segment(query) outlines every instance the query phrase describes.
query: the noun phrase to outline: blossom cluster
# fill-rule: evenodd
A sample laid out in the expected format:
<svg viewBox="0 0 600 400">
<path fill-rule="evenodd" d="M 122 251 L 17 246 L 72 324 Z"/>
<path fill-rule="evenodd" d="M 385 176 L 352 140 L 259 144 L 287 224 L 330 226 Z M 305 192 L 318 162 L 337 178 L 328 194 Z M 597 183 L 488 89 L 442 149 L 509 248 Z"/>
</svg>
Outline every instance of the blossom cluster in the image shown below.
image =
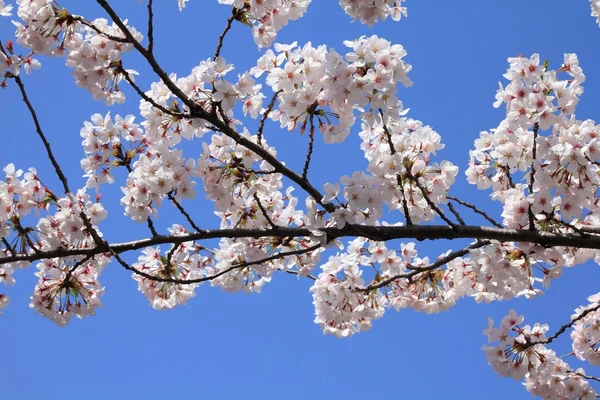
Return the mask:
<svg viewBox="0 0 600 400">
<path fill-rule="evenodd" d="M 401 243 L 399 251 L 388 249 L 387 243 L 358 238 L 349 243 L 345 252 L 330 256 L 327 262 L 321 266 L 322 271 L 311 289 L 316 316 L 315 322 L 321 325 L 324 333 L 341 337 L 345 337 L 370 329 L 373 320 L 381 317 L 386 308 L 392 307 L 398 310 L 408 308 L 427 313 L 436 313 L 450 309 L 459 298 L 472 293 L 470 280 L 464 277 L 470 273 L 468 263 L 459 258 L 452 260 L 446 269 L 432 268 L 428 257 L 418 257 L 415 243 Z M 376 270 L 375 276 L 370 287 L 366 285 L 366 274 L 367 268 Z M 383 281 L 390 282 L 381 288 L 377 284 Z"/>
<path fill-rule="evenodd" d="M 599 182 L 596 162 L 599 158 L 598 135 L 600 128 L 592 120 L 580 121 L 575 118 L 574 112 L 584 88 L 580 85 L 586 80 L 575 54 L 565 54 L 564 62 L 559 70 L 550 70 L 547 62 L 543 64 L 536 53 L 531 58 L 519 57 L 509 59 L 510 67 L 504 76 L 512 82 L 505 88 L 501 86 L 497 93 L 495 107 L 506 104 L 506 117 L 492 133 L 482 132 L 475 144 L 475 150 L 471 151 L 469 168 L 466 172 L 469 182 L 481 189 L 492 187 L 492 198 L 504 202 L 504 224 L 510 228 L 526 228 L 534 221 L 536 227 L 548 230 L 560 231 L 581 216 L 584 210 L 596 210 L 595 189 Z M 519 171 L 523 177 L 524 183 L 514 182 Z M 564 79 L 559 79 L 560 72 L 569 76 Z"/>
<path fill-rule="evenodd" d="M 0 0 L 0 16 L 4 16 L 7 17 L 12 15 L 11 10 L 12 12 L 13 6 L 11 5 L 6 5 L 4 0 Z"/>
<path fill-rule="evenodd" d="M 590 304 L 577 308 L 571 318 L 577 320 L 573 326 L 573 330 L 571 334 L 573 352 L 578 359 L 582 360 L 587 360 L 591 365 L 600 366 L 600 352 L 597 345 L 600 340 L 600 334 L 599 330 L 600 326 L 600 294 L 596 294 L 587 298 Z M 585 315 L 582 319 L 581 315 Z"/>
<path fill-rule="evenodd" d="M 590 0 L 591 6 L 591 11 L 592 9 L 591 15 L 597 19 L 597 22 L 600 26 L 600 1 L 596 0 Z"/>
<path fill-rule="evenodd" d="M 553 351 L 546 347 L 548 326 L 538 324 L 522 326 L 524 317 L 511 310 L 508 315 L 503 318 L 499 327 L 495 327 L 492 318 L 488 319 L 489 325 L 484 332 L 492 346 L 483 346 L 488 362 L 498 374 L 519 380 L 524 379 L 524 386 L 533 395 L 548 399 L 567 400 L 575 399 L 586 400 L 596 399 L 596 392 L 585 377 L 585 372 L 582 368 L 574 370 Z"/>
<path fill-rule="evenodd" d="M 47 206 L 48 192 L 37 176 L 37 172 L 33 167 L 27 173 L 15 168 L 14 164 L 8 164 L 3 170 L 5 177 L 0 183 L 0 238 L 7 243 L 12 230 L 16 231 L 18 235 L 12 242 L 10 248 L 5 245 L 0 253 L 4 256 L 11 255 L 13 251 L 20 251 L 25 248 L 30 250 L 30 243 L 33 243 L 35 237 L 22 226 L 21 218 L 25 217 L 33 211 L 44 210 Z M 11 285 L 15 283 L 13 274 L 16 269 L 27 267 L 29 263 L 20 263 L 0 264 L 0 283 Z M 0 293 L 0 310 L 7 306 L 10 300 L 8 296 Z"/>
<path fill-rule="evenodd" d="M 10 164 L 4 168 L 5 180 L 0 182 L 0 236 L 7 244 L 3 250 L 3 255 L 11 255 L 15 252 L 31 253 L 58 249 L 87 248 L 94 247 L 94 239 L 86 227 L 84 219 L 97 231 L 97 225 L 107 217 L 107 212 L 98 200 L 92 201 L 84 189 L 78 191 L 76 195 L 68 194 L 63 197 L 58 197 L 44 185 L 33 167 L 26 173 Z M 66 324 L 73 314 L 81 318 L 94 313 L 95 307 L 100 306 L 99 296 L 104 292 L 98 281 L 98 276 L 110 258 L 101 255 L 89 258 L 73 257 L 47 259 L 37 264 L 39 280 L 31 300 L 31 307 L 61 325 Z M 27 267 L 28 263 L 20 262 L 0 265 L 0 283 L 14 284 L 13 273 L 15 269 Z M 40 218 L 34 228 L 26 227 L 24 219 L 34 211 L 47 213 L 44 217 Z M 1 295 L 0 307 L 4 308 L 8 302 L 8 296 Z M 10 231 L 15 231 L 16 236 L 10 239 Z"/>
<path fill-rule="evenodd" d="M 381 109 L 385 111 L 400 109 L 401 105 L 395 95 L 398 82 L 408 87 L 412 84 L 407 75 L 412 67 L 401 59 L 407 54 L 403 47 L 389 42 L 376 36 L 351 41 L 343 43 L 352 49 L 344 58 L 334 50 L 321 46 L 315 48 L 309 43 L 301 48 L 295 44 L 274 46 L 277 54 L 269 49 L 258 61 L 257 66 L 250 71 L 256 78 L 267 73 L 266 82 L 278 95 L 279 105 L 269 114 L 272 119 L 280 122 L 282 127 L 286 126 L 291 131 L 300 125 L 302 133 L 308 126 L 318 127 L 327 143 L 342 143 L 349 134 L 349 129 L 355 123 L 354 109 L 363 110 L 368 104 L 373 110 Z"/>
<path fill-rule="evenodd" d="M 390 111 L 379 115 L 373 112 L 363 117 L 362 129 L 359 134 L 362 140 L 361 147 L 369 164 L 367 169 L 374 179 L 376 190 L 371 193 L 378 193 L 380 198 L 390 210 L 396 210 L 409 213 L 405 217 L 415 223 L 431 220 L 438 216 L 430 204 L 439 205 L 447 202 L 446 195 L 455 181 L 459 169 L 451 163 L 445 160 L 440 163 L 434 163 L 433 158 L 444 146 L 438 133 L 428 126 L 424 126 L 422 122 L 399 116 L 405 112 Z"/>
<path fill-rule="evenodd" d="M 125 96 L 119 89 L 119 82 L 126 76 L 132 77 L 135 71 L 123 69 L 121 59 L 122 53 L 133 49 L 133 45 L 124 41 L 125 35 L 116 24 L 109 24 L 107 20 L 100 18 L 89 22 L 80 17 L 71 14 L 52 0 L 17 0 L 18 8 L 17 13 L 23 23 L 15 22 L 17 29 L 15 33 L 18 43 L 39 55 L 66 56 L 66 65 L 74 69 L 73 74 L 76 84 L 88 90 L 95 99 L 103 99 L 107 105 L 125 102 Z M 137 41 L 141 41 L 142 35 L 129 25 L 129 30 Z"/>
<path fill-rule="evenodd" d="M 11 75 L 15 76 L 19 75 L 21 67 L 25 70 L 26 74 L 30 74 L 34 69 L 38 69 L 41 67 L 41 63 L 35 58 L 33 58 L 33 52 L 24 57 L 15 53 L 12 41 L 7 41 L 5 48 L 0 48 L 0 77 L 5 77 L 0 83 L 0 88 L 4 88 L 8 85 L 6 77 Z"/>
<path fill-rule="evenodd" d="M 278 31 L 290 21 L 296 20 L 302 17 L 306 11 L 311 0 L 263 0 L 259 1 L 237 0 L 218 0 L 220 4 L 231 5 L 234 7 L 234 13 L 238 14 L 237 19 L 252 27 L 252 33 L 255 42 L 260 48 L 270 46 L 276 37 Z"/>
<path fill-rule="evenodd" d="M 192 242 L 185 242 L 177 245 L 173 245 L 166 255 L 162 255 L 159 248 L 147 248 L 143 250 L 137 262 L 131 266 L 137 271 L 132 274 L 133 279 L 138 282 L 138 288 L 147 298 L 154 309 L 170 309 L 179 304 L 184 304 L 195 295 L 195 289 L 198 284 L 192 283 L 176 283 L 156 280 L 151 278 L 185 281 L 201 278 L 213 272 L 211 256 L 200 255 L 201 248 Z M 186 234 L 186 229 L 179 225 L 173 225 L 169 230 L 171 234 L 176 235 Z"/>
<path fill-rule="evenodd" d="M 340 0 L 339 3 L 346 13 L 356 20 L 359 20 L 369 26 L 373 26 L 376 22 L 385 20 L 389 16 L 395 21 L 400 21 L 402 16 L 407 16 L 407 9 L 401 5 L 406 0 Z"/>
<path fill-rule="evenodd" d="M 29 306 L 60 325 L 65 325 L 73 315 L 82 318 L 88 315 L 94 315 L 96 307 L 103 305 L 99 299 L 104 291 L 98 281 L 99 276 L 106 264 L 110 261 L 110 256 L 98 255 L 90 258 L 72 257 L 47 259 L 37 264 L 39 280 Z M 86 225 L 86 220 L 90 225 L 95 235 L 101 236 L 97 225 L 109 215 L 97 197 L 94 201 L 84 188 L 75 195 L 69 194 L 54 201 L 56 209 L 54 214 L 40 218 L 37 225 L 37 232 L 39 236 L 39 249 L 44 251 L 56 249 L 89 248 L 96 247 L 96 240 Z"/>
<path fill-rule="evenodd" d="M 208 198 L 215 203 L 216 214 L 221 220 L 221 228 L 269 229 L 273 226 L 305 226 L 311 222 L 303 211 L 297 208 L 298 200 L 293 194 L 293 186 L 283 190 L 282 175 L 274 172 L 272 167 L 255 154 L 226 136 L 214 134 L 211 139 L 211 143 L 204 146 L 204 152 L 198 162 L 198 172 L 204 183 L 204 189 Z M 215 255 L 217 273 L 230 270 L 232 266 L 247 263 L 254 263 L 248 268 L 236 269 L 213 280 L 212 284 L 229 291 L 240 290 L 251 292 L 259 292 L 264 284 L 270 281 L 274 272 L 278 270 L 289 270 L 296 267 L 304 276 L 316 267 L 321 249 L 283 259 L 272 260 L 267 263 L 255 263 L 270 256 L 275 248 L 284 253 L 306 249 L 315 244 L 309 239 L 296 238 L 285 242 L 278 238 L 242 239 L 221 239 Z M 257 136 L 244 131 L 241 135 L 257 144 Z M 276 151 L 263 140 L 261 146 L 275 156 Z"/>
<path fill-rule="evenodd" d="M 56 258 L 47 259 L 37 265 L 38 272 L 34 274 L 40 278 L 31 298 L 30 307 L 60 326 L 65 326 L 74 315 L 81 319 L 89 315 L 95 315 L 95 309 L 102 306 L 100 297 L 104 292 L 104 288 L 100 286 L 98 278 L 105 265 L 110 261 L 110 257 L 96 256 L 92 260 Z"/>
</svg>

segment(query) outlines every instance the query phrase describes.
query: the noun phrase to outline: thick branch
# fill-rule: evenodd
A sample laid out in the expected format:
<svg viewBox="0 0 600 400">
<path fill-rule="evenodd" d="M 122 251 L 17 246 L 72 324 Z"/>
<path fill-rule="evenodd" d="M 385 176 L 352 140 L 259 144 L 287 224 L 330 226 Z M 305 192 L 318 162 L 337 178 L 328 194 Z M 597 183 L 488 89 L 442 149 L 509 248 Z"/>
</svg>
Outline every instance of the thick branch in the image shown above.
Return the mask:
<svg viewBox="0 0 600 400">
<path fill-rule="evenodd" d="M 326 234 L 329 241 L 339 238 L 348 237 L 362 237 L 377 241 L 387 241 L 395 239 L 435 240 L 442 239 L 450 240 L 465 239 L 495 240 L 502 242 L 516 242 L 533 243 L 545 246 L 558 246 L 595 249 L 600 249 L 600 236 L 583 237 L 578 234 L 560 234 L 538 231 L 493 228 L 481 226 L 457 225 L 454 229 L 446 225 L 379 226 L 355 225 L 346 225 L 343 229 L 331 228 L 320 229 Z M 89 248 L 67 249 L 62 248 L 48 251 L 42 251 L 36 254 L 9 256 L 0 258 L 0 265 L 20 261 L 32 261 L 57 257 L 106 253 L 112 250 L 119 254 L 125 252 L 162 244 L 180 244 L 185 242 L 218 238 L 261 238 L 276 237 L 283 238 L 310 237 L 312 230 L 307 228 L 294 228 L 278 226 L 277 229 L 228 229 L 206 230 L 175 236 L 159 235 L 155 237 L 135 241 Z"/>
</svg>

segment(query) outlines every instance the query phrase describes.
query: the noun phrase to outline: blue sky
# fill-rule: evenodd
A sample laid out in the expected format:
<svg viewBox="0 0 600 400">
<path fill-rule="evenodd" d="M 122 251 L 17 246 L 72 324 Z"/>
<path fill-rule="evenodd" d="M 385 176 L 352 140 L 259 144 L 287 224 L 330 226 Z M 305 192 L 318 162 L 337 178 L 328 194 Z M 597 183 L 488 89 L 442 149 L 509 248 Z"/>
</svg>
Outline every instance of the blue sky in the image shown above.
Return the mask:
<svg viewBox="0 0 600 400">
<path fill-rule="evenodd" d="M 27 308 L 35 282 L 34 267 L 16 273 L 17 285 L 6 290 L 13 300 L 0 319 L 0 337 L 3 343 L 0 359 L 0 398 L 25 400 L 50 399 L 162 398 L 337 399 L 387 398 L 408 399 L 526 399 L 530 397 L 518 382 L 499 378 L 487 364 L 482 350 L 487 315 L 499 320 L 511 307 L 524 314 L 528 323 L 547 322 L 554 331 L 587 296 L 597 292 L 598 265 L 588 264 L 567 271 L 541 298 L 480 306 L 466 298 L 449 312 L 430 316 L 409 311 L 390 311 L 367 332 L 343 341 L 324 335 L 315 323 L 309 281 L 281 274 L 258 295 L 228 294 L 206 284 L 187 305 L 164 313 L 150 309 L 127 271 L 111 263 L 100 278 L 107 291 L 97 316 L 59 328 Z M 498 205 L 488 201 L 488 195 L 465 183 L 464 175 L 470 150 L 480 131 L 496 127 L 503 117 L 503 111 L 492 108 L 497 83 L 507 68 L 506 57 L 538 53 L 558 69 L 565 51 L 577 53 L 588 79 L 577 114 L 579 119 L 596 118 L 600 101 L 600 29 L 590 15 L 589 1 L 539 0 L 470 1 L 408 0 L 409 17 L 399 23 L 387 22 L 370 28 L 350 21 L 334 0 L 315 0 L 304 18 L 281 30 L 277 42 L 322 43 L 344 52 L 342 41 L 373 33 L 406 47 L 414 86 L 398 93 L 411 115 L 438 130 L 447 147 L 439 154 L 462 169 L 453 192 L 498 215 Z M 23 78 L 32 101 L 72 187 L 83 186 L 79 129 L 92 113 L 105 113 L 108 109 L 75 86 L 63 59 L 42 59 L 43 69 Z M 165 70 L 182 75 L 211 55 L 231 10 L 213 0 L 191 0 L 182 14 L 173 0 L 156 1 L 156 55 Z M 13 162 L 20 168 L 37 167 L 45 181 L 57 184 L 15 85 L 0 93 L 0 165 Z M 355 134 L 344 146 L 317 144 L 312 173 L 318 185 L 365 167 Z M 119 241 L 141 238 L 147 231 L 122 215 L 117 186 L 104 192 L 110 217 L 101 227 L 108 240 Z M 247 28 L 236 23 L 222 53 L 240 72 L 250 68 L 260 55 Z M 270 142 L 277 145 L 280 157 L 293 167 L 301 164 L 296 148 L 306 148 L 306 137 L 286 132 L 271 123 L 265 131 Z M 145 27 L 145 4 L 131 1 L 113 1 L 121 16 L 143 31 Z M 105 15 L 94 1 L 65 0 L 60 3 L 74 13 L 93 18 Z M 186 204 L 203 227 L 216 224 L 209 204 L 201 199 Z M 137 55 L 127 54 L 125 62 L 142 73 L 138 81 L 145 88 L 155 78 Z M 434 257 L 456 243 L 420 242 L 420 253 Z M 109 109 L 114 114 L 137 113 L 137 101 L 131 92 L 127 104 Z M 0 40 L 10 39 L 14 29 L 7 17 L 0 20 Z M 174 221 L 166 210 L 157 223 L 162 231 Z M 556 346 L 558 354 L 568 353 L 570 344 L 566 336 Z M 465 211 L 475 224 L 480 221 Z"/>
</svg>

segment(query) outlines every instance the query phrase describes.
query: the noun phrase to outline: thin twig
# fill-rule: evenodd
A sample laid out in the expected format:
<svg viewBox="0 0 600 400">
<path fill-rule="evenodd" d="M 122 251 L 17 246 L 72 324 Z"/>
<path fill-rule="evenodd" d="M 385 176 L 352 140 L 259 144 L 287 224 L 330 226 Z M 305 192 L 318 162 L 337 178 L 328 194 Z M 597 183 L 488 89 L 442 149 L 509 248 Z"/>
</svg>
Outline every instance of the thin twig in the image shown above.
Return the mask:
<svg viewBox="0 0 600 400">
<path fill-rule="evenodd" d="M 94 257 L 96 255 L 86 255 L 86 256 L 72 266 L 70 270 L 68 271 L 66 280 L 68 280 L 69 277 L 77 268 L 85 263 Z"/>
<path fill-rule="evenodd" d="M 153 10 L 153 0 L 148 0 L 148 6 L 147 4 L 148 14 L 148 30 L 147 34 L 148 38 L 148 45 L 147 49 L 149 53 L 153 53 L 154 41 L 154 34 L 153 21 L 154 17 Z"/>
<path fill-rule="evenodd" d="M 178 118 L 193 118 L 188 114 L 176 112 L 161 105 L 147 95 L 146 94 L 133 80 L 129 73 L 123 69 L 121 72 L 124 78 L 135 91 L 137 94 L 154 107 L 158 109 L 164 113 Z"/>
<path fill-rule="evenodd" d="M 407 170 L 406 174 L 409 179 L 414 182 L 417 187 L 421 192 L 424 198 L 427 203 L 438 215 L 443 220 L 450 226 L 454 228 L 456 224 L 446 217 L 442 210 L 433 202 L 429 196 L 427 189 L 419 182 L 418 177 L 415 177 L 411 172 Z"/>
<path fill-rule="evenodd" d="M 600 378 L 593 376 L 586 375 L 575 371 L 571 371 L 573 374 L 581 377 L 588 380 L 592 380 L 595 381 L 600 382 Z"/>
<path fill-rule="evenodd" d="M 129 41 L 125 38 L 123 38 L 112 35 L 107 33 L 103 31 L 92 23 L 92 22 L 85 20 L 83 17 L 79 16 L 73 16 L 73 19 L 79 22 L 83 25 L 87 26 L 93 30 L 97 33 L 109 39 L 109 40 L 121 43 L 126 43 Z"/>
<path fill-rule="evenodd" d="M 407 225 L 412 226 L 413 224 L 412 219 L 411 219 L 404 189 L 402 179 L 399 173 L 396 175 L 398 187 L 399 187 L 402 197 L 401 201 L 402 201 L 403 210 L 405 217 Z M 384 132 L 386 135 L 387 141 L 390 148 L 391 153 L 393 156 L 396 152 L 392 139 L 392 135 L 384 121 L 384 116 L 383 112 L 380 108 L 379 111 L 382 121 Z"/>
<path fill-rule="evenodd" d="M 262 146 L 262 139 L 265 122 L 269 114 L 273 109 L 276 102 L 278 95 L 284 90 L 279 90 L 281 91 L 276 92 L 271 99 L 271 100 L 267 107 L 264 111 L 261 117 L 261 119 L 259 123 L 257 134 L 257 141 L 260 146 Z"/>
<path fill-rule="evenodd" d="M 457 258 L 468 254 L 471 250 L 479 248 L 490 244 L 492 242 L 485 240 L 487 241 L 480 241 L 470 245 L 460 250 L 452 252 L 429 265 L 424 267 L 415 268 L 409 273 L 395 275 L 374 284 L 372 284 L 364 288 L 359 289 L 359 291 L 364 292 L 378 289 L 388 285 L 393 282 L 400 279 L 406 279 L 411 280 L 413 276 L 423 272 L 429 271 L 440 267 Z"/>
<path fill-rule="evenodd" d="M 41 127 L 37 114 L 28 97 L 23 83 L 19 75 L 15 75 L 14 79 L 20 89 L 23 100 L 29 110 L 35 125 L 36 131 L 43 143 L 45 147 L 47 154 L 64 189 L 65 193 L 70 193 L 70 191 L 67 179 L 57 161 L 53 153 L 50 145 Z"/>
<path fill-rule="evenodd" d="M 536 344 L 548 344 L 555 340 L 569 328 L 575 324 L 578 321 L 584 318 L 589 314 L 600 309 L 600 303 L 594 307 L 589 308 L 584 311 L 576 317 L 572 318 L 570 322 L 566 324 L 561 326 L 555 333 L 546 339 L 542 341 L 525 345 L 525 348 L 532 346 Z"/>
<path fill-rule="evenodd" d="M 319 249 L 322 244 L 317 244 L 305 249 L 296 250 L 287 252 L 282 252 L 262 259 L 233 265 L 213 275 L 195 279 L 184 280 L 172 278 L 163 278 L 146 273 L 126 264 L 115 252 L 114 256 L 123 267 L 135 273 L 136 274 L 153 281 L 180 284 L 195 284 L 213 280 L 219 277 L 238 269 L 242 269 L 250 266 L 257 265 L 290 256 L 304 254 Z"/>
<path fill-rule="evenodd" d="M 447 198 L 475 211 L 478 214 L 482 216 L 489 222 L 495 226 L 501 229 L 503 228 L 503 225 L 498 222 L 491 217 L 485 212 L 479 209 L 479 208 L 472 204 L 468 203 L 453 196 L 447 196 Z"/>
<path fill-rule="evenodd" d="M 315 127 L 313 121 L 314 114 L 313 116 L 311 113 L 310 119 L 309 140 L 309 144 L 307 153 L 305 163 L 303 170 L 302 177 L 303 179 L 307 179 L 307 176 L 313 152 L 314 145 Z"/>
<path fill-rule="evenodd" d="M 294 275 L 301 277 L 305 277 L 314 281 L 318 280 L 317 279 L 316 277 L 310 274 L 306 275 L 303 275 L 298 272 L 299 271 L 291 270 L 282 270 L 280 269 L 279 271 Z"/>
<path fill-rule="evenodd" d="M 262 204 L 256 192 L 253 195 L 253 197 L 257 203 L 258 206 L 269 225 L 275 230 L 279 228 L 272 220 L 270 216 L 268 215 L 267 211 Z"/>
<path fill-rule="evenodd" d="M 168 197 L 180 212 L 186 219 L 190 225 L 194 229 L 198 232 L 201 232 L 201 230 L 195 223 L 189 214 L 183 207 L 176 199 L 173 195 L 171 191 L 169 194 L 168 192 Z"/>
<path fill-rule="evenodd" d="M 447 205 L 449 209 L 452 213 L 453 213 L 461 225 L 466 225 L 465 221 L 463 219 L 459 213 L 449 201 Z"/>
<path fill-rule="evenodd" d="M 536 143 L 538 135 L 539 124 L 535 122 L 533 129 L 532 159 L 531 169 L 531 173 L 528 187 L 530 195 L 534 195 L 534 191 L 535 175 L 536 171 L 535 167 L 535 163 L 537 159 L 537 145 Z M 529 230 L 536 230 L 535 223 L 535 216 L 532 207 L 532 203 L 530 200 L 528 203 L 528 208 Z"/>
<path fill-rule="evenodd" d="M 235 20 L 238 14 L 239 10 L 234 7 L 232 11 L 232 15 L 228 18 L 226 26 L 220 35 L 218 39 L 218 42 L 213 59 L 214 60 L 216 60 L 220 55 L 221 50 L 223 46 L 224 40 L 225 37 L 230 29 L 231 29 L 233 21 Z"/>
<path fill-rule="evenodd" d="M 6 238 L 3 237 L 1 240 L 2 242 L 8 250 L 13 256 L 17 255 L 17 253 L 15 250 L 6 239 Z"/>
</svg>

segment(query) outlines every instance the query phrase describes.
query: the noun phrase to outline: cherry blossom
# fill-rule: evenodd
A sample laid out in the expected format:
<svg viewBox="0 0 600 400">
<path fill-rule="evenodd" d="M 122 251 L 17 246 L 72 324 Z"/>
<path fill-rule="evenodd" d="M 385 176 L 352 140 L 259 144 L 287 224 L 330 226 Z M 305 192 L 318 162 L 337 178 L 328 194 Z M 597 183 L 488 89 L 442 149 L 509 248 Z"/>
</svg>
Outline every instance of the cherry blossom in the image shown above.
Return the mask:
<svg viewBox="0 0 600 400">
<path fill-rule="evenodd" d="M 509 314 L 504 317 L 499 327 L 495 327 L 492 319 L 488 319 L 489 325 L 484 334 L 494 346 L 483 346 L 488 362 L 498 374 L 520 380 L 524 380 L 524 386 L 533 395 L 548 399 L 596 399 L 596 391 L 590 386 L 583 369 L 574 370 L 551 350 L 544 345 L 548 342 L 545 334 L 550 327 L 538 324 L 522 326 L 524 317 L 511 310 Z"/>
<path fill-rule="evenodd" d="M 600 26 L 600 1 L 596 0 L 590 0 L 592 12 L 591 13 L 592 16 L 597 18 L 597 22 Z"/>
<path fill-rule="evenodd" d="M 54 1 L 46 0 L 18 0 L 18 16 L 24 23 L 15 22 L 17 29 L 15 34 L 19 44 L 41 55 L 66 56 L 66 65 L 74 69 L 75 82 L 89 91 L 95 99 L 103 99 L 107 104 L 122 103 L 125 99 L 124 95 L 119 89 L 119 83 L 124 77 L 135 73 L 135 71 L 123 69 L 121 58 L 121 54 L 132 50 L 133 46 L 121 40 L 124 36 L 122 32 L 115 24 L 109 25 L 107 20 L 101 18 L 84 24 L 82 18 L 71 14 Z M 132 27 L 127 27 L 138 42 L 143 37 Z M 112 40 L 111 36 L 120 40 Z"/>
<path fill-rule="evenodd" d="M 7 5 L 6 5 L 4 0 L 0 0 L 0 16 L 4 16 L 7 17 L 12 15 L 11 10 L 12 12 L 13 6 L 9 4 Z"/>
<path fill-rule="evenodd" d="M 399 21 L 402 16 L 407 17 L 407 9 L 401 5 L 406 0 L 340 0 L 339 2 L 346 13 L 356 20 L 359 20 L 369 26 L 373 26 L 376 22 L 385 20 L 389 15 L 395 21 Z"/>
<path fill-rule="evenodd" d="M 64 57 L 78 84 L 108 106 L 126 101 L 120 85 L 129 84 L 140 97 L 139 112 L 122 115 L 113 111 L 92 114 L 81 128 L 83 187 L 72 192 L 33 111 L 33 119 L 63 191 L 46 187 L 46 178 L 33 167 L 24 172 L 11 163 L 4 166 L 0 187 L 0 285 L 14 285 L 16 271 L 35 263 L 37 280 L 29 307 L 63 327 L 73 318 L 94 315 L 104 292 L 99 276 L 109 263 L 125 267 L 152 308 L 164 310 L 187 304 L 204 282 L 228 292 L 259 293 L 283 272 L 314 281 L 310 289 L 317 323 L 324 333 L 345 338 L 367 330 L 389 309 L 436 313 L 449 310 L 466 296 L 478 303 L 540 296 L 567 269 L 591 260 L 600 263 L 597 239 L 600 223 L 597 192 L 600 185 L 600 126 L 590 119 L 577 119 L 576 112 L 586 79 L 576 54 L 565 54 L 560 63 L 536 55 L 508 57 L 508 68 L 495 94 L 494 108 L 503 106 L 503 118 L 495 128 L 480 133 L 469 155 L 466 180 L 501 204 L 498 221 L 474 205 L 453 195 L 459 167 L 444 159 L 442 135 L 424 122 L 412 118 L 402 100 L 405 89 L 412 86 L 406 48 L 374 35 L 343 41 L 344 51 L 313 43 L 275 43 L 278 31 L 306 13 L 311 0 L 218 0 L 233 9 L 214 55 L 177 74 L 163 70 L 152 53 L 151 24 L 146 45 L 140 32 L 114 15 L 110 6 L 100 2 L 112 20 L 73 15 L 54 0 L 17 0 L 16 43 L 26 49 L 22 56 L 10 40 L 0 45 L 1 88 L 14 81 L 31 112 L 22 77 L 41 67 L 39 56 Z M 484 332 L 490 345 L 483 348 L 488 362 L 498 374 L 520 380 L 531 394 L 549 399 L 593 399 L 597 394 L 583 368 L 574 369 L 550 347 L 555 339 L 570 328 L 573 356 L 592 365 L 600 365 L 599 341 L 600 295 L 595 294 L 554 334 L 546 324 L 523 325 L 524 317 L 511 310 L 496 327 L 491 318 Z M 315 181 L 311 161 L 319 135 L 332 151 L 355 142 L 365 156 L 363 164 L 330 182 Z M 113 200 L 131 220 L 147 225 L 151 236 L 131 242 L 111 244 L 99 228 L 108 215 L 100 189 L 116 183 L 123 194 Z M 239 23 L 249 26 L 257 47 L 266 48 L 248 70 L 238 69 L 220 53 L 230 26 Z M 391 18 L 396 21 L 407 15 L 403 0 L 339 0 L 339 4 L 350 17 L 368 25 Z M 277 125 L 308 143 L 298 171 L 280 158 L 266 125 Z M 138 88 L 126 54 L 134 51 L 148 62 L 157 80 Z M 207 229 L 212 221 L 196 221 L 187 208 L 200 195 L 213 203 L 216 229 Z M 423 239 L 462 239 L 462 245 L 432 257 L 423 254 Z M 487 225 L 470 226 L 454 207 L 467 207 L 487 220 Z M 178 212 L 183 224 L 154 225 L 154 220 L 164 218 L 166 203 Z M 592 14 L 600 22 L 600 2 L 591 0 Z M 9 16 L 13 7 L 0 0 L 0 15 Z M 11 298 L 0 292 L 0 311 L 6 308 Z M 129 264 L 121 254 L 130 252 L 136 261 Z M 177 0 L 180 12 L 189 0 Z"/>
</svg>

